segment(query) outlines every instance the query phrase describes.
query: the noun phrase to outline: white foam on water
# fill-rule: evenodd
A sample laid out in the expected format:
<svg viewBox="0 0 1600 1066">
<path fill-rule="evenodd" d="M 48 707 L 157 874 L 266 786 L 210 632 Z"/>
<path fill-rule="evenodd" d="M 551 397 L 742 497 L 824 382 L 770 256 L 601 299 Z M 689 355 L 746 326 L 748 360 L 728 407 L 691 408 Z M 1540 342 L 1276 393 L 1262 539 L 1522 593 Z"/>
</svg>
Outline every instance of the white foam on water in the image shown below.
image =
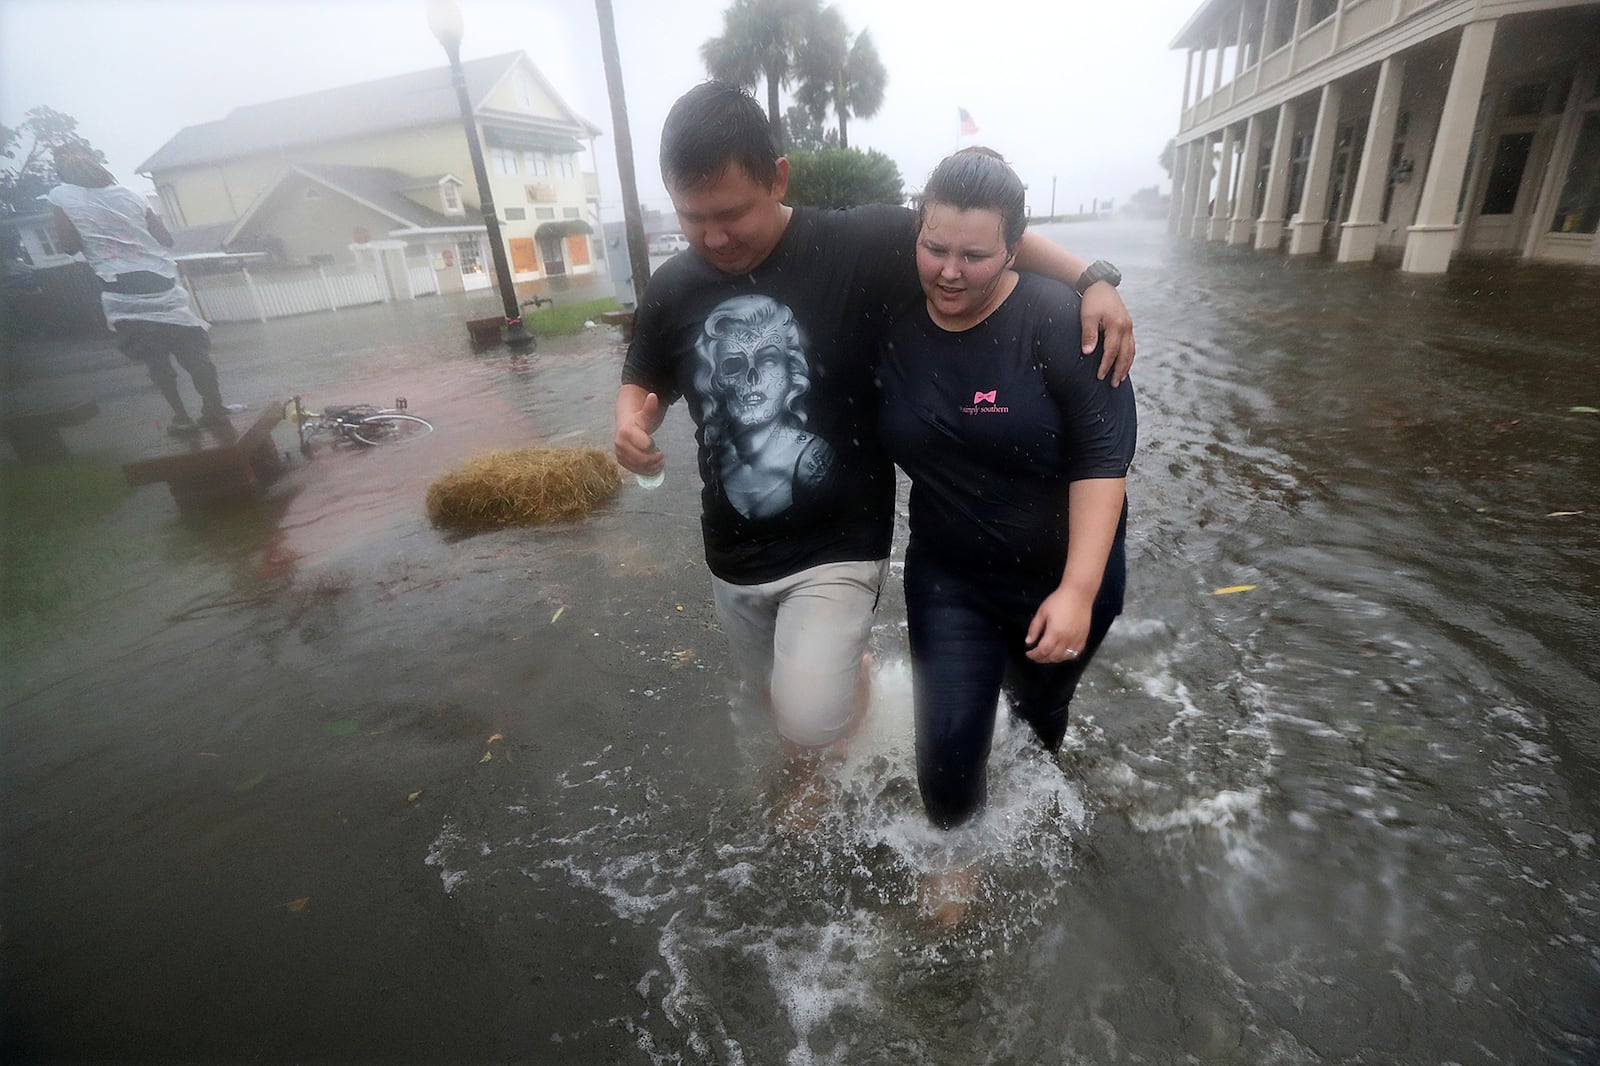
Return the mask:
<svg viewBox="0 0 1600 1066">
<path fill-rule="evenodd" d="M 1091 815 L 1084 788 L 1129 798 L 1144 831 L 1167 834 L 1236 831 L 1261 809 L 1260 789 L 1224 789 L 1196 797 L 1182 767 L 1198 702 L 1161 667 L 1147 688 L 1173 707 L 1172 726 L 1153 752 L 1114 752 L 1092 716 L 1075 714 L 1063 750 L 1070 772 L 1038 746 L 1030 730 L 1000 708 L 989 766 L 989 807 L 971 826 L 945 833 L 927 822 L 916 787 L 911 673 L 905 660 L 885 656 L 875 676 L 871 711 L 844 759 L 826 772 L 828 798 L 807 831 L 784 833 L 764 791 L 777 773 L 770 721 L 737 698 L 728 707 L 743 762 L 735 774 L 604 749 L 554 779 L 537 801 L 517 796 L 485 813 L 491 828 L 466 830 L 448 818 L 427 855 L 449 893 L 457 894 L 495 864 L 537 880 L 556 878 L 592 894 L 622 920 L 655 932 L 660 960 L 636 984 L 647 1010 L 607 1023 L 626 1030 L 651 1062 L 771 1060 L 772 1048 L 786 1046 L 788 1063 L 852 1062 L 880 1043 L 903 1012 L 892 1000 L 906 966 L 938 971 L 990 964 L 1033 946 L 1061 907 Z M 929 876 L 968 867 L 977 868 L 976 905 L 957 931 L 941 931 L 918 914 L 918 888 Z"/>
<path fill-rule="evenodd" d="M 1044 858 L 1045 853 L 1034 849 L 1042 836 L 1070 836 L 1084 828 L 1088 816 L 1080 789 L 1065 776 L 1053 758 L 1039 748 L 1028 727 L 1014 720 L 1001 700 L 988 767 L 988 806 L 971 825 L 951 831 L 940 830 L 928 821 L 915 794 L 914 719 L 910 665 L 903 660 L 892 660 L 881 665 L 875 678 L 870 716 L 834 776 L 848 798 L 844 810 L 855 822 L 843 830 L 868 846 L 887 846 L 900 861 L 919 874 L 940 873 L 968 865 Z M 911 802 L 898 801 L 889 794 L 896 784 Z M 1059 864 L 1053 860 L 1048 867 L 1057 873 Z"/>
<path fill-rule="evenodd" d="M 801 936 L 771 937 L 744 947 L 745 953 L 763 960 L 770 982 L 799 1041 L 788 1053 L 787 1062 L 794 1066 L 808 1066 L 819 1061 L 844 1062 L 842 1048 L 821 1060 L 811 1045 L 811 1035 L 847 1009 L 866 1007 L 870 997 L 853 964 L 856 950 L 876 939 L 871 916 L 859 912 L 846 918 L 800 931 Z"/>
<path fill-rule="evenodd" d="M 467 871 L 463 868 L 452 868 L 452 855 L 463 847 L 464 839 L 454 822 L 447 817 L 435 839 L 430 846 L 424 860 L 425 865 L 439 868 L 442 885 L 446 895 L 453 895 L 456 890 L 467 878 Z"/>
<path fill-rule="evenodd" d="M 1134 826 L 1143 832 L 1159 833 L 1181 828 L 1233 829 L 1247 822 L 1260 811 L 1265 793 L 1260 787 L 1246 790 L 1224 790 L 1213 795 L 1190 799 L 1176 809 L 1159 815 L 1135 813 L 1132 819 Z"/>
</svg>

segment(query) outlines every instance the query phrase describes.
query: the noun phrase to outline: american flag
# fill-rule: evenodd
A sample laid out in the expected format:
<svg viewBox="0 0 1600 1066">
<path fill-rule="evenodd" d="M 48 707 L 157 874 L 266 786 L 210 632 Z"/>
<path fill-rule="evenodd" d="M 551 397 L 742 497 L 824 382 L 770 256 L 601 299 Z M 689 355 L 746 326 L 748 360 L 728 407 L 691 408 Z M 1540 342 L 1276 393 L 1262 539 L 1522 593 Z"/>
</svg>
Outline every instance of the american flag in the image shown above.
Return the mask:
<svg viewBox="0 0 1600 1066">
<path fill-rule="evenodd" d="M 960 135 L 973 135 L 979 133 L 979 128 L 972 116 L 965 108 L 958 107 L 959 129 Z"/>
</svg>

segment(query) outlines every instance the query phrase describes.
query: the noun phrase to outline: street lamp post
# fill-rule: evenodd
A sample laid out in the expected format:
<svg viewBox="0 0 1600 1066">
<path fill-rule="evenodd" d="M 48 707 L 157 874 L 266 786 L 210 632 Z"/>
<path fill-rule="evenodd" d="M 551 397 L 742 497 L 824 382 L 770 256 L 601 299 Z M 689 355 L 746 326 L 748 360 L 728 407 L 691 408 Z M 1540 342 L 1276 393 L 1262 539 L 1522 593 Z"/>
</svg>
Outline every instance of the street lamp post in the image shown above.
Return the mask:
<svg viewBox="0 0 1600 1066">
<path fill-rule="evenodd" d="M 454 0 L 429 0 L 427 14 L 430 29 L 447 54 L 480 199 L 480 203 L 505 314 L 505 343 L 513 349 L 533 348 L 536 342 L 523 323 L 509 268 L 460 56 L 460 46 L 463 35 L 463 16 Z"/>
</svg>

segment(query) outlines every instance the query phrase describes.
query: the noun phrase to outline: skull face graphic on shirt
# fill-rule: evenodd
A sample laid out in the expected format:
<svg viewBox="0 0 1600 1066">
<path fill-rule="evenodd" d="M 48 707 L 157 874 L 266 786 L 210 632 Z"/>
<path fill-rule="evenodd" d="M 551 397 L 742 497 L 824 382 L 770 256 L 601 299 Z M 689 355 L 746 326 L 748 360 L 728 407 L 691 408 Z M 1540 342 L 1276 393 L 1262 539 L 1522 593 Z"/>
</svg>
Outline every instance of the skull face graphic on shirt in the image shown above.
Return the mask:
<svg viewBox="0 0 1600 1066">
<path fill-rule="evenodd" d="M 702 400 L 704 441 L 722 490 L 731 505 L 747 518 L 771 517 L 782 513 L 794 504 L 796 491 L 819 485 L 833 466 L 833 448 L 806 428 L 810 372 L 799 328 L 791 309 L 764 295 L 742 295 L 722 302 L 707 317 L 696 345 L 698 361 L 695 384 Z"/>
</svg>

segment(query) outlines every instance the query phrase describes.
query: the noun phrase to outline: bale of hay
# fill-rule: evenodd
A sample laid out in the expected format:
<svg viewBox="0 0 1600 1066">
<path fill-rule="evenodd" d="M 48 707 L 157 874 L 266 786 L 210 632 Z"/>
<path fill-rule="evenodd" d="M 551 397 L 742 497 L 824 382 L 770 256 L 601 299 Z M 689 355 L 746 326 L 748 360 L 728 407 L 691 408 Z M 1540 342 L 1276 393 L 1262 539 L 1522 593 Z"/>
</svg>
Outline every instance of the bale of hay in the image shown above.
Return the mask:
<svg viewBox="0 0 1600 1066">
<path fill-rule="evenodd" d="M 594 506 L 614 496 L 620 489 L 622 473 L 611 456 L 597 448 L 535 448 L 485 452 L 431 484 L 426 497 L 427 512 L 435 525 L 473 529 L 546 523 L 585 517 Z"/>
</svg>

